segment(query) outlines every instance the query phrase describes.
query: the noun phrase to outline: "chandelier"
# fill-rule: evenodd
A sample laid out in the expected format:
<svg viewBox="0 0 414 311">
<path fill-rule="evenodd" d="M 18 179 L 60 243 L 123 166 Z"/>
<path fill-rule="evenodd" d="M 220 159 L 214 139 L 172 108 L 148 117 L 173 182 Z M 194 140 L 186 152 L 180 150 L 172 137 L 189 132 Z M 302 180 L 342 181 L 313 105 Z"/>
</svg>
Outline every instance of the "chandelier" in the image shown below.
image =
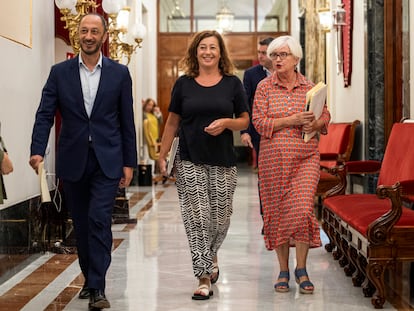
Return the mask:
<svg viewBox="0 0 414 311">
<path fill-rule="evenodd" d="M 180 4 L 178 0 L 173 0 L 173 9 L 172 9 L 170 14 L 168 15 L 168 19 L 181 18 L 185 18 L 185 14 L 182 9 L 181 10 Z"/>
<path fill-rule="evenodd" d="M 221 3 L 221 7 L 219 11 L 216 14 L 216 19 L 217 23 L 218 31 L 223 32 L 231 32 L 233 28 L 234 17 L 234 13 L 229 9 L 227 5 L 227 1 L 223 0 Z"/>
<path fill-rule="evenodd" d="M 128 30 L 130 9 L 126 4 L 126 0 L 102 0 L 102 7 L 104 11 L 108 16 L 109 50 L 109 57 L 118 62 L 125 57 L 127 60 L 127 64 L 130 62 L 131 56 L 140 47 L 146 32 L 145 26 L 141 24 L 135 24 L 131 29 L 131 34 L 134 40 L 134 44 L 128 44 L 126 39 Z M 78 29 L 79 23 L 82 16 L 91 12 L 96 12 L 96 8 L 100 5 L 94 0 L 55 0 L 56 5 L 59 9 L 62 15 L 61 20 L 66 23 L 64 29 L 68 29 L 70 43 L 75 54 L 79 54 L 80 48 Z"/>
</svg>

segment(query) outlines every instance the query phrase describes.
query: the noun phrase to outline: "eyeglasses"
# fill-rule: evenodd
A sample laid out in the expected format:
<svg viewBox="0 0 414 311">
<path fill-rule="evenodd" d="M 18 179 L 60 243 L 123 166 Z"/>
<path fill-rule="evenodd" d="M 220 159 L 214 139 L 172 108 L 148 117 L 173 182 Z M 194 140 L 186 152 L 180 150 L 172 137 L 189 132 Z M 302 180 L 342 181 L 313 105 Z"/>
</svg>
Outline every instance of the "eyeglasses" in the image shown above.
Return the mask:
<svg viewBox="0 0 414 311">
<path fill-rule="evenodd" d="M 292 55 L 292 53 L 282 52 L 278 53 L 272 53 L 270 54 L 270 58 L 273 60 L 277 60 L 278 56 L 281 60 L 283 60 L 287 58 L 287 56 Z"/>
</svg>

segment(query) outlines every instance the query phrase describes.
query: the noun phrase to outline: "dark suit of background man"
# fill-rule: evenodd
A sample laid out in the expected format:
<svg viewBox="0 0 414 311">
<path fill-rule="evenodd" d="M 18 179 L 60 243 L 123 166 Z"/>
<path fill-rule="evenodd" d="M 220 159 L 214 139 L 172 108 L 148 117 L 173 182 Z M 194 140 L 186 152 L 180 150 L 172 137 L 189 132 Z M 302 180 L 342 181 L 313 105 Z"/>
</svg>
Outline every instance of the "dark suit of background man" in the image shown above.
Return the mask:
<svg viewBox="0 0 414 311">
<path fill-rule="evenodd" d="M 78 298 L 89 298 L 89 307 L 98 309 L 109 308 L 110 304 L 104 294 L 106 273 L 111 261 L 112 234 L 111 227 L 114 202 L 118 187 L 127 187 L 132 179 L 133 169 L 137 164 L 136 139 L 133 110 L 132 83 L 128 68 L 103 56 L 100 50 L 108 35 L 105 20 L 99 14 L 88 14 L 81 19 L 79 27 L 79 36 L 81 47 L 81 55 L 53 66 L 43 90 L 40 104 L 36 114 L 32 137 L 30 165 L 37 171 L 38 165 L 43 159 L 55 113 L 59 109 L 61 116 L 61 128 L 58 140 L 56 174 L 63 183 L 64 198 L 73 219 L 80 267 L 85 278 L 85 284 Z"/>
<path fill-rule="evenodd" d="M 267 56 L 267 51 L 268 45 L 272 42 L 273 38 L 269 37 L 260 41 L 258 45 L 258 64 L 246 70 L 243 77 L 243 84 L 247 94 L 250 111 L 250 115 L 252 112 L 252 110 L 256 89 L 259 82 L 273 73 L 272 62 Z M 254 149 L 256 154 L 255 159 L 255 163 L 253 163 L 254 168 L 257 168 L 258 164 L 258 158 L 260 146 L 260 136 L 255 129 L 252 123 L 250 117 L 250 122 L 249 126 L 247 130 L 241 131 L 241 141 L 244 145 Z M 262 207 L 260 202 L 260 212 L 262 216 Z"/>
<path fill-rule="evenodd" d="M 272 61 L 267 57 L 267 48 L 273 39 L 274 38 L 269 37 L 260 41 L 258 45 L 258 64 L 246 70 L 243 77 L 243 84 L 247 94 L 251 114 L 252 110 L 254 97 L 258 83 L 265 78 L 271 75 L 273 71 L 272 65 Z M 251 121 L 247 130 L 241 131 L 241 142 L 246 146 L 248 146 L 255 149 L 256 155 L 256 163 L 254 163 L 254 167 L 257 167 L 257 161 L 259 150 L 260 136 L 255 129 Z"/>
</svg>

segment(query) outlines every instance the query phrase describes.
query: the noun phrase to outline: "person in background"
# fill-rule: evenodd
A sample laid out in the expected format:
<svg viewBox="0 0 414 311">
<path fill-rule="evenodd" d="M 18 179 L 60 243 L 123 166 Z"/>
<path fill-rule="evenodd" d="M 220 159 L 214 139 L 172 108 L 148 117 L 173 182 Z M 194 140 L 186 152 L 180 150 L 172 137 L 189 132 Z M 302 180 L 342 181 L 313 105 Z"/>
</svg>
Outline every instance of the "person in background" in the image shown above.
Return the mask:
<svg viewBox="0 0 414 311">
<path fill-rule="evenodd" d="M 267 55 L 267 50 L 268 46 L 275 38 L 269 37 L 259 41 L 258 47 L 258 58 L 259 64 L 256 65 L 246 70 L 243 77 L 243 83 L 248 99 L 250 111 L 252 111 L 255 92 L 259 82 L 273 73 L 273 65 L 271 59 Z M 260 144 L 260 136 L 250 121 L 248 129 L 241 131 L 241 142 L 246 146 L 253 148 L 255 154 L 253 166 L 257 170 Z M 260 213 L 263 218 L 262 204 L 260 198 L 260 190 L 259 192 Z M 262 235 L 263 233 L 263 227 L 262 229 Z"/>
<path fill-rule="evenodd" d="M 112 237 L 112 213 L 118 188 L 127 187 L 132 179 L 133 168 L 137 166 L 136 138 L 133 109 L 132 82 L 128 68 L 102 55 L 101 48 L 108 36 L 106 21 L 102 16 L 95 13 L 88 13 L 81 18 L 78 31 L 81 48 L 80 54 L 76 57 L 53 66 L 43 90 L 39 107 L 36 113 L 32 137 L 30 164 L 36 172 L 44 157 L 46 147 L 56 111 L 60 110 L 61 124 L 56 159 L 57 177 L 63 182 L 64 202 L 70 212 L 74 226 L 80 267 L 85 279 L 85 283 L 78 298 L 89 298 L 89 308 L 94 309 L 110 308 L 110 304 L 105 294 L 106 273 L 111 261 Z"/>
<path fill-rule="evenodd" d="M 179 135 L 179 148 L 176 164 L 177 188 L 181 211 L 190 249 L 194 274 L 198 281 L 198 286 L 191 298 L 202 300 L 207 299 L 212 295 L 211 284 L 217 282 L 219 275 L 217 253 L 225 238 L 229 228 L 234 193 L 237 182 L 236 158 L 233 141 L 233 132 L 247 128 L 249 121 L 247 98 L 241 82 L 233 73 L 233 65 L 229 58 L 222 36 L 217 31 L 202 31 L 194 35 L 185 56 L 180 63 L 180 68 L 185 74 L 177 79 L 172 91 L 169 113 L 162 138 L 159 163 L 162 175 L 166 173 L 166 158 L 177 130 Z"/>
<path fill-rule="evenodd" d="M 268 58 L 267 54 L 267 50 L 268 46 L 274 38 L 269 37 L 259 41 L 258 48 L 258 60 L 259 64 L 249 68 L 244 72 L 243 83 L 248 99 L 250 111 L 252 111 L 254 97 L 258 83 L 265 78 L 273 74 L 272 60 Z M 253 164 L 254 168 L 257 168 L 257 161 L 259 152 L 260 135 L 259 135 L 251 122 L 250 123 L 248 129 L 241 131 L 241 142 L 246 146 L 253 148 L 256 154 L 256 162 Z"/>
<path fill-rule="evenodd" d="M 154 173 L 159 174 L 160 172 L 157 161 L 158 157 L 160 142 L 160 136 L 161 126 L 163 122 L 163 117 L 160 108 L 156 104 L 155 100 L 151 98 L 146 98 L 148 99 L 142 100 L 143 108 L 143 127 L 144 135 L 148 149 L 148 154 L 151 159 L 156 161 L 154 165 Z"/>
<path fill-rule="evenodd" d="M 155 138 L 156 141 L 160 141 L 160 128 L 163 122 L 163 118 L 162 113 L 160 109 L 157 105 L 154 99 L 150 98 L 146 98 L 148 99 L 142 100 L 143 108 L 143 115 L 144 121 L 146 118 L 149 122 L 150 135 Z"/>
<path fill-rule="evenodd" d="M 307 258 L 309 248 L 320 247 L 321 243 L 318 222 L 314 213 L 314 197 L 317 187 L 320 171 L 320 157 L 318 149 L 318 140 L 315 135 L 307 144 L 302 137 L 302 133 L 309 133 L 316 131 L 326 135 L 328 124 L 330 120 L 330 114 L 325 104 L 321 117 L 316 120 L 312 111 L 306 111 L 306 93 L 315 85 L 296 70 L 302 56 L 302 49 L 297 40 L 290 36 L 281 36 L 272 41 L 268 48 L 267 53 L 273 62 L 274 74 L 260 82 L 257 88 L 254 101 L 252 118 L 253 124 L 261 136 L 259 159 L 259 169 L 260 195 L 263 206 L 264 232 L 265 245 L 268 250 L 275 250 L 278 258 L 280 271 L 277 282 L 274 287 L 277 292 L 289 292 L 289 252 L 290 246 L 296 246 L 296 267 L 294 273 L 296 281 L 300 286 L 300 293 L 311 294 L 314 290 L 314 286 L 309 279 L 306 268 Z"/>
</svg>

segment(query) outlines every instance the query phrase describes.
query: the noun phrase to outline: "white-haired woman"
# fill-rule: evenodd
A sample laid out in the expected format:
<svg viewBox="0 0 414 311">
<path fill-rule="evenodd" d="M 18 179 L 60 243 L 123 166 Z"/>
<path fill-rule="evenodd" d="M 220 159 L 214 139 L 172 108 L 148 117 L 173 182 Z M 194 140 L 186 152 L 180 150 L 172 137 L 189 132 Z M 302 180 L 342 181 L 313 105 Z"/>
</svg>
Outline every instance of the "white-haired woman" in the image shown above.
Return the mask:
<svg viewBox="0 0 414 311">
<path fill-rule="evenodd" d="M 319 178 L 319 166 L 320 158 L 318 148 L 318 140 L 315 135 L 309 142 L 304 142 L 301 134 L 316 131 L 326 135 L 327 126 L 330 120 L 330 114 L 325 105 L 321 117 L 316 120 L 313 112 L 306 111 L 306 93 L 315 85 L 297 71 L 297 67 L 302 57 L 302 49 L 297 40 L 290 36 L 281 36 L 272 41 L 268 47 L 267 53 L 273 62 L 274 73 L 259 84 L 256 91 L 253 109 L 252 121 L 257 131 L 261 135 L 259 161 L 259 172 L 260 194 L 263 206 L 264 230 L 264 238 L 267 249 L 276 251 L 280 267 L 279 277 L 274 287 L 277 292 L 288 292 L 290 275 L 289 270 L 289 248 L 295 246 L 297 263 L 294 273 L 296 281 L 300 286 L 300 293 L 311 294 L 314 290 L 314 285 L 310 282 L 306 269 L 306 262 L 309 248 L 321 246 L 320 234 L 318 222 L 314 213 L 314 198 Z"/>
</svg>

